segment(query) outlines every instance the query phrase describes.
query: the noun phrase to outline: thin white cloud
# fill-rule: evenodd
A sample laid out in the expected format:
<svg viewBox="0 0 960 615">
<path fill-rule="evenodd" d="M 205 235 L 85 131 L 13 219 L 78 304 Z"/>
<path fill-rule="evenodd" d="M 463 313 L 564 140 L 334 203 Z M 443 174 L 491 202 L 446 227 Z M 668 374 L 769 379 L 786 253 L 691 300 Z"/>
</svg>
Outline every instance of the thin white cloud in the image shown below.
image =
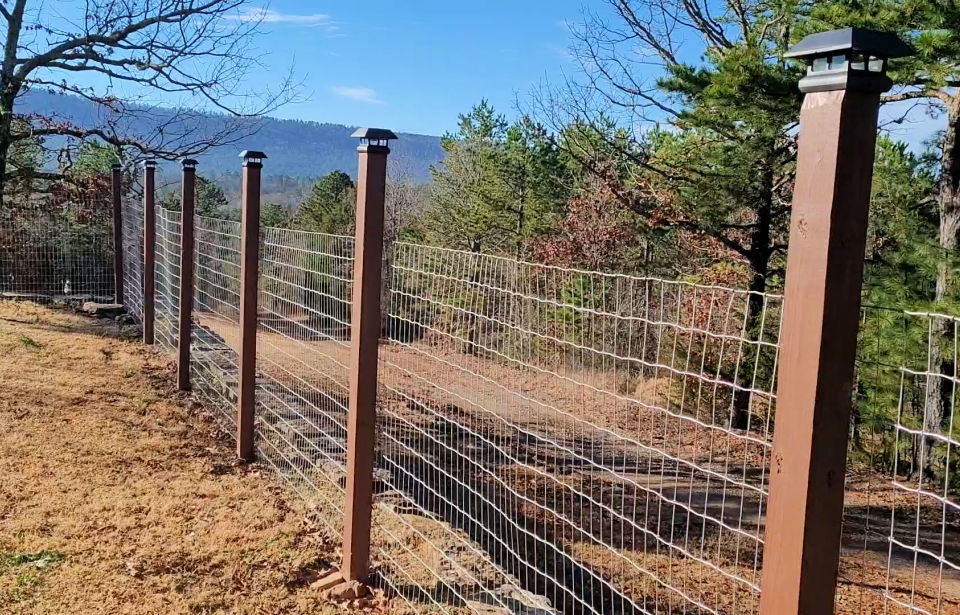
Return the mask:
<svg viewBox="0 0 960 615">
<path fill-rule="evenodd" d="M 371 88 L 363 87 L 336 86 L 332 88 L 333 94 L 359 102 L 371 104 L 382 104 L 386 102 L 378 97 L 376 91 Z"/>
<path fill-rule="evenodd" d="M 231 18 L 246 22 L 256 22 L 276 24 L 287 24 L 308 27 L 323 27 L 330 31 L 338 29 L 331 16 L 319 13 L 302 15 L 286 13 L 264 8 L 247 8 Z"/>
</svg>

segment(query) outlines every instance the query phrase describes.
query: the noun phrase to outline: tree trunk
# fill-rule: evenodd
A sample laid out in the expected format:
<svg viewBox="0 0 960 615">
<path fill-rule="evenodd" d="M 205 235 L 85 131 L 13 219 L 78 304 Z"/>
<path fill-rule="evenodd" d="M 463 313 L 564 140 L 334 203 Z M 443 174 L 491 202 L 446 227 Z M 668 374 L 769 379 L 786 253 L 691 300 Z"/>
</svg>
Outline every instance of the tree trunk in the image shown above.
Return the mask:
<svg viewBox="0 0 960 615">
<path fill-rule="evenodd" d="M 770 252 L 768 247 L 751 258 L 752 276 L 749 286 L 750 294 L 747 300 L 742 347 L 742 353 L 737 370 L 735 382 L 738 386 L 734 391 L 731 427 L 735 429 L 748 429 L 750 425 L 750 416 L 751 394 L 749 390 L 753 383 L 753 374 L 758 367 L 755 344 L 749 343 L 760 339 L 763 334 L 761 327 L 764 308 L 764 299 L 769 271 Z"/>
<path fill-rule="evenodd" d="M 0 211 L 4 206 L 8 161 L 11 146 L 13 142 L 12 133 L 14 103 L 20 91 L 21 83 L 16 76 L 17 64 L 16 60 L 20 34 L 22 29 L 26 0 L 17 0 L 13 7 L 9 10 L 10 14 L 7 20 L 7 34 L 2 62 L 0 66 Z"/>
<path fill-rule="evenodd" d="M 731 428 L 745 430 L 750 428 L 751 389 L 754 380 L 753 375 L 758 368 L 756 344 L 748 343 L 762 338 L 763 333 L 761 329 L 763 313 L 765 303 L 763 294 L 766 290 L 770 267 L 773 215 L 773 171 L 771 167 L 764 174 L 764 196 L 762 205 L 758 208 L 756 223 L 751 232 L 749 263 L 751 267 L 751 277 L 744 321 L 742 352 L 739 363 L 736 367 L 736 375 L 731 379 L 739 388 L 734 388 L 731 418 Z"/>
<path fill-rule="evenodd" d="M 960 231 L 960 157 L 957 140 L 960 123 L 960 95 L 954 97 L 948 108 L 948 121 L 943 143 L 937 199 L 939 218 L 939 244 L 941 251 L 937 272 L 934 301 L 940 305 L 954 295 L 956 289 L 952 265 Z M 950 398 L 949 393 L 945 394 L 948 381 L 936 375 L 944 373 L 945 363 L 954 364 L 953 356 L 946 362 L 941 343 L 950 339 L 952 326 L 948 319 L 935 319 L 931 321 L 930 334 L 923 418 L 923 432 L 939 435 L 945 413 L 953 409 L 945 408 Z M 921 440 L 920 461 L 915 474 L 922 472 L 925 467 L 932 470 L 937 461 L 930 458 L 930 441 L 924 436 Z"/>
</svg>

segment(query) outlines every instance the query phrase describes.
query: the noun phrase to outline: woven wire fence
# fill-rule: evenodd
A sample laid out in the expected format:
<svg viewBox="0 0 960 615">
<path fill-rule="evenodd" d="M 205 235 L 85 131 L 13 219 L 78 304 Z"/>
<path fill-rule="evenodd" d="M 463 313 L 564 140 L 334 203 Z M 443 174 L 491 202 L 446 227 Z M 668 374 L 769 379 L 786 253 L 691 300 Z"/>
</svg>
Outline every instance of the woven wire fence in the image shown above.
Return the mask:
<svg viewBox="0 0 960 615">
<path fill-rule="evenodd" d="M 157 205 L 156 210 L 155 286 L 155 339 L 160 348 L 170 352 L 176 352 L 179 327 L 180 254 L 181 232 L 181 212 L 167 209 Z"/>
<path fill-rule="evenodd" d="M 36 196 L 22 203 L 8 197 L 4 211 L 0 212 L 0 294 L 8 296 L 27 296 L 77 301 L 91 300 L 112 301 L 114 296 L 112 227 L 110 197 L 108 192 L 92 190 L 61 192 Z"/>
<path fill-rule="evenodd" d="M 269 228 L 262 232 L 257 351 L 258 379 L 256 402 L 255 442 L 258 456 L 313 504 L 316 516 L 333 536 L 341 533 L 349 377 L 350 316 L 353 264 L 353 238 L 292 230 Z"/>
<path fill-rule="evenodd" d="M 766 499 L 781 298 L 664 280 L 565 269 L 446 249 L 399 243 L 395 247 L 389 284 L 388 344 L 381 349 L 379 428 L 380 502 L 389 513 L 377 523 L 389 584 L 408 600 L 449 608 L 547 609 L 567 613 L 756 613 L 763 542 L 762 517 Z"/>
<path fill-rule="evenodd" d="M 195 273 L 192 342 L 190 373 L 193 391 L 213 412 L 223 431 L 233 437 L 236 433 L 235 411 L 238 395 L 239 366 L 240 262 L 240 222 L 197 216 L 195 220 Z"/>
<path fill-rule="evenodd" d="M 956 418 L 957 358 L 957 317 L 873 306 L 866 306 L 861 321 L 857 384 L 848 467 L 837 612 L 842 614 L 907 613 L 936 615 L 960 612 L 960 451 L 960 422 Z"/>
<path fill-rule="evenodd" d="M 136 194 L 125 195 L 121 202 L 121 214 L 123 257 L 123 290 L 120 302 L 125 306 L 127 313 L 138 323 L 142 323 L 143 317 L 144 281 L 143 277 L 144 267 L 143 235 L 144 217 L 142 195 Z"/>
<path fill-rule="evenodd" d="M 781 306 L 781 297 L 674 281 L 576 270 L 400 242 L 385 258 L 374 523 L 375 572 L 383 586 L 418 610 L 530 613 L 757 613 Z M 958 354 L 957 317 L 869 306 L 863 309 L 846 491 L 837 613 L 960 613 L 960 427 L 955 419 Z M 258 457 L 309 501 L 332 538 L 342 531 L 354 238 L 267 227 L 261 237 L 255 431 Z M 0 218 L 0 292 L 112 299 L 112 242 L 107 203 L 68 202 Z M 197 216 L 192 371 L 193 389 L 232 438 L 236 432 L 240 287 L 240 224 Z M 156 334 L 161 349 L 177 348 L 181 213 L 157 207 Z M 142 314 L 142 212 L 137 198 L 124 201 L 124 300 L 136 318 Z"/>
</svg>

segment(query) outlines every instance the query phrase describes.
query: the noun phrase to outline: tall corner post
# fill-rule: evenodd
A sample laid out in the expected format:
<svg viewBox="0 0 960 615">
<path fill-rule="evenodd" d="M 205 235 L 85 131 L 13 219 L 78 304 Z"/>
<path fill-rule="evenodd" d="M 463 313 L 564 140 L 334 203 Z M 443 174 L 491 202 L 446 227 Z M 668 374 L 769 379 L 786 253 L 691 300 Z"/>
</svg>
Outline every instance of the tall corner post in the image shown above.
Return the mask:
<svg viewBox="0 0 960 615">
<path fill-rule="evenodd" d="M 155 261 L 156 239 L 155 204 L 155 183 L 156 161 L 148 159 L 144 161 L 143 228 L 143 320 L 142 331 L 144 344 L 153 346 L 155 339 Z"/>
<path fill-rule="evenodd" d="M 195 230 L 196 195 L 196 169 L 197 161 L 192 159 L 183 159 L 182 164 L 182 178 L 180 252 L 180 274 L 178 300 L 177 381 L 179 391 L 189 391 L 191 387 L 190 364 L 191 360 L 192 318 L 194 298 Z"/>
<path fill-rule="evenodd" d="M 807 60 L 810 69 L 799 85 L 805 96 L 801 110 L 797 167 L 792 210 L 783 307 L 775 423 L 760 599 L 760 615 L 829 615 L 834 609 L 840 552 L 848 438 L 865 247 L 880 94 L 892 87 L 886 72 L 887 58 L 905 55 L 907 47 L 893 35 L 854 28 L 809 36 L 786 55 Z"/>
<path fill-rule="evenodd" d="M 114 279 L 115 303 L 124 304 L 124 265 L 123 222 L 121 198 L 122 192 L 122 166 L 118 163 L 111 166 L 111 195 L 113 226 L 114 263 Z"/>
<path fill-rule="evenodd" d="M 381 328 L 381 290 L 386 178 L 389 141 L 397 138 L 390 130 L 363 128 L 352 135 L 362 140 L 358 150 L 359 166 L 358 170 L 353 294 L 351 320 L 351 341 L 346 492 L 342 564 L 340 574 L 344 581 L 364 581 L 369 571 L 375 442 L 378 357 L 378 347 Z"/>
<path fill-rule="evenodd" d="M 243 159 L 242 192 L 241 245 L 240 330 L 240 359 L 239 390 L 237 412 L 237 452 L 239 459 L 251 461 L 255 458 L 254 435 L 256 392 L 256 365 L 259 276 L 261 172 L 262 161 L 267 156 L 261 152 L 245 151 L 240 154 Z"/>
</svg>

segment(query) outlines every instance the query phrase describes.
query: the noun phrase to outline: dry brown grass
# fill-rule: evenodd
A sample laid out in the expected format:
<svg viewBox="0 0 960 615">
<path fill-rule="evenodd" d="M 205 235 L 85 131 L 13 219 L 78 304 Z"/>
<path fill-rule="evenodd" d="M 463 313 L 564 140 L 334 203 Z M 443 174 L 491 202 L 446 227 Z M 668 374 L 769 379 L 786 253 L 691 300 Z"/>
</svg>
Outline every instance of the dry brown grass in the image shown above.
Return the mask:
<svg viewBox="0 0 960 615">
<path fill-rule="evenodd" d="M 214 435 L 213 425 L 170 390 L 166 362 L 134 342 L 119 339 L 117 326 L 24 303 L 0 302 L 0 497 L 0 613 L 126 613 L 322 613 L 343 611 L 323 602 L 309 581 L 338 556 L 309 519 L 303 503 L 283 490 L 266 471 L 230 463 L 232 451 Z"/>
</svg>

